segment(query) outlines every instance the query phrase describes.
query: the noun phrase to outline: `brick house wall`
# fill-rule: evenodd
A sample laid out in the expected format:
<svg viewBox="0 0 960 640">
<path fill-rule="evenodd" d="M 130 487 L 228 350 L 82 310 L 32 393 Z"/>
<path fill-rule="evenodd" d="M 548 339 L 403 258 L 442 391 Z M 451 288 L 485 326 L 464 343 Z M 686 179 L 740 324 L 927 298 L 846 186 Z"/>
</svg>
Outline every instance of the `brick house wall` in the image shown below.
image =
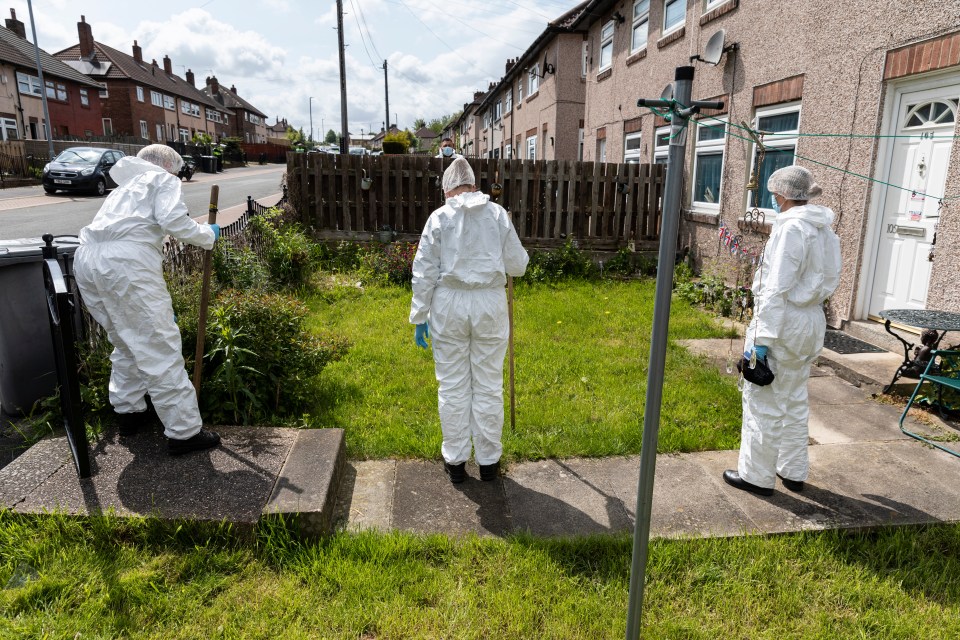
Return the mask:
<svg viewBox="0 0 960 640">
<path fill-rule="evenodd" d="M 923 74 L 942 74 L 945 82 L 960 77 L 960 38 L 955 4 L 923 0 L 905 3 L 870 1 L 847 3 L 813 0 L 803 2 L 687 0 L 683 26 L 663 35 L 664 0 L 650 0 L 648 40 L 642 51 L 630 52 L 632 1 L 591 2 L 586 11 L 588 24 L 576 25 L 587 30 L 590 61 L 586 93 L 584 146 L 585 160 L 594 160 L 602 134 L 608 162 L 623 158 L 626 127 L 641 131 L 640 162 L 656 159 L 655 131 L 665 122 L 635 104 L 640 97 L 656 98 L 673 79 L 676 67 L 694 65 L 693 99 L 725 98 L 730 123 L 753 122 L 758 109 L 798 104 L 800 135 L 796 142 L 796 154 L 842 170 L 835 170 L 800 158 L 796 161 L 811 169 L 825 192 L 820 202 L 837 212 L 845 266 L 841 283 L 830 304 L 827 320 L 834 326 L 865 317 L 863 294 L 871 273 L 871 238 L 876 230 L 876 213 L 871 204 L 879 186 L 850 174 L 877 176 L 879 141 L 892 87 Z M 688 135 L 680 245 L 689 247 L 698 268 L 733 279 L 739 263 L 718 247 L 718 229 L 722 223 L 734 229 L 748 207 L 747 183 L 755 149 L 744 131 L 730 126 L 723 147 L 722 180 L 718 206 L 706 209 L 692 203 L 695 135 Z M 955 284 L 960 265 L 960 252 L 951 249 L 960 243 L 960 198 L 945 201 L 937 234 L 937 258 L 933 265 L 927 307 L 960 310 L 960 295 Z M 736 43 L 738 49 L 726 52 L 716 67 L 689 59 L 703 52 L 708 39 L 721 27 L 726 31 L 726 44 Z M 617 11 L 627 20 L 615 26 L 611 69 L 599 72 L 598 63 L 601 28 Z M 960 193 L 960 143 L 953 144 L 945 193 Z M 746 241 L 760 249 L 767 236 L 755 233 Z M 804 133 L 857 134 L 856 138 L 808 136 Z"/>
</svg>

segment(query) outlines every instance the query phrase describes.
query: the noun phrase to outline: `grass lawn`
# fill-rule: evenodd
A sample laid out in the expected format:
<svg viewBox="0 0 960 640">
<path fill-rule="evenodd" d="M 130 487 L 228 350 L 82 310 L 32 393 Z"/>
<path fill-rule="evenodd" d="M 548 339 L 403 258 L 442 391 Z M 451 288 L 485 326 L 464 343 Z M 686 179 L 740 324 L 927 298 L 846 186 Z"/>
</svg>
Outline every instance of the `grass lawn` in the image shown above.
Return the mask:
<svg viewBox="0 0 960 640">
<path fill-rule="evenodd" d="M 76 519 L 59 516 L 22 516 L 0 511 L 0 588 L 0 638 L 415 638 L 578 639 L 623 638 L 625 627 L 631 544 L 628 536 L 553 541 L 519 536 L 503 540 L 401 534 L 338 534 L 321 542 L 301 543 L 290 539 L 283 530 L 265 527 L 252 543 L 217 525 L 163 524 L 154 520 Z M 929 527 L 849 532 L 803 533 L 770 537 L 651 542 L 642 637 L 670 639 L 763 638 L 874 638 L 933 639 L 960 638 L 960 526 Z"/>
<path fill-rule="evenodd" d="M 567 282 L 556 285 L 517 286 L 515 296 L 516 430 L 509 428 L 509 396 L 505 391 L 506 421 L 503 443 L 507 460 L 632 454 L 640 451 L 655 282 L 647 280 L 624 282 Z M 415 347 L 412 326 L 408 323 L 410 290 L 391 287 L 359 287 L 335 284 L 309 300 L 313 326 L 343 335 L 353 344 L 346 358 L 325 368 L 311 425 L 345 428 L 348 455 L 355 459 L 394 457 L 438 458 L 441 440 L 432 352 Z M 729 449 L 739 446 L 740 397 L 733 381 L 671 341 L 668 352 L 658 450 L 665 452 Z M 674 299 L 670 327 L 670 339 L 724 337 L 725 329 L 710 315 Z"/>
</svg>

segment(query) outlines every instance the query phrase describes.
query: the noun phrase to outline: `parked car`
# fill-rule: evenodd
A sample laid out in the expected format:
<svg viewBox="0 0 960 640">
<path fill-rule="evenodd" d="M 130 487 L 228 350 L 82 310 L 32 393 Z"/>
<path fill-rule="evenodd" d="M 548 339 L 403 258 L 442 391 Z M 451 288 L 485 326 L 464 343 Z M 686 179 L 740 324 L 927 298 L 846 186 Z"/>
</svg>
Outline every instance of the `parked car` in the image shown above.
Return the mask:
<svg viewBox="0 0 960 640">
<path fill-rule="evenodd" d="M 350 146 L 349 149 L 349 155 L 365 155 L 367 152 L 364 147 L 356 146 Z"/>
<path fill-rule="evenodd" d="M 178 173 L 178 178 L 190 181 L 196 170 L 196 164 L 193 158 L 189 156 L 181 156 L 183 163 Z"/>
<path fill-rule="evenodd" d="M 59 190 L 72 191 L 87 191 L 102 197 L 108 189 L 116 188 L 117 184 L 110 176 L 110 170 L 119 159 L 126 154 L 118 150 L 84 147 L 71 147 L 63 151 L 44 167 L 42 173 L 42 184 L 45 192 L 52 194 Z"/>
</svg>

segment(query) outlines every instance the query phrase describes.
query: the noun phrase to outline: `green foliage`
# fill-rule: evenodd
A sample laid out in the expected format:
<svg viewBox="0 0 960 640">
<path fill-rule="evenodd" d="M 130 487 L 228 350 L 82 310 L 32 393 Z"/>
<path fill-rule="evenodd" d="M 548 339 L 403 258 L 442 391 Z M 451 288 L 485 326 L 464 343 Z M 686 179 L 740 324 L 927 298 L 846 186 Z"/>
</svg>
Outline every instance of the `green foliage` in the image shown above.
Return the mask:
<svg viewBox="0 0 960 640">
<path fill-rule="evenodd" d="M 387 133 L 384 138 L 382 147 L 385 154 L 400 154 L 407 153 L 408 149 L 415 146 L 416 140 L 412 133 L 408 130 Z"/>
<path fill-rule="evenodd" d="M 264 420 L 270 416 L 295 417 L 310 406 L 315 390 L 316 378 L 327 364 L 341 358 L 347 347 L 346 342 L 331 335 L 312 334 L 305 326 L 308 311 L 302 303 L 286 295 L 229 290 L 221 294 L 211 308 L 201 396 L 202 409 L 210 421 L 216 423 L 241 422 L 245 424 Z"/>
<path fill-rule="evenodd" d="M 191 142 L 196 145 L 208 147 L 212 144 L 213 140 L 211 136 L 205 132 L 197 131 L 192 135 Z"/>
<path fill-rule="evenodd" d="M 262 242 L 265 265 L 273 281 L 282 287 L 297 287 L 306 284 L 316 269 L 318 254 L 315 245 L 296 224 L 282 224 L 283 212 L 275 209 L 265 215 L 252 218 L 250 224 L 251 231 L 259 236 Z"/>
<path fill-rule="evenodd" d="M 571 240 L 567 240 L 562 246 L 555 250 L 533 250 L 530 254 L 530 258 L 526 272 L 519 280 L 526 282 L 555 282 L 571 278 L 590 279 L 599 275 L 599 269 L 591 260 L 589 254 L 580 250 Z"/>
<path fill-rule="evenodd" d="M 682 262 L 676 269 L 674 281 L 674 292 L 681 298 L 694 305 L 701 306 L 716 312 L 721 316 L 728 317 L 735 314 L 742 316 L 748 308 L 752 308 L 752 292 L 748 286 L 731 287 L 720 277 L 715 275 L 705 276 L 698 280 L 689 279 L 689 268 Z"/>
<path fill-rule="evenodd" d="M 338 136 L 334 130 L 330 129 L 326 134 L 324 138 L 324 143 L 329 145 L 333 145 L 337 144 L 338 140 Z"/>
<path fill-rule="evenodd" d="M 220 241 L 215 244 L 213 252 L 213 268 L 217 282 L 222 286 L 227 288 L 263 290 L 269 287 L 270 279 L 270 273 L 254 252 L 248 247 L 233 247 L 230 242 Z"/>
<path fill-rule="evenodd" d="M 285 135 L 286 139 L 295 147 L 301 147 L 306 146 L 307 142 L 308 142 L 302 127 L 298 130 L 288 125 Z"/>
<path fill-rule="evenodd" d="M 355 271 L 361 266 L 364 251 L 359 243 L 343 240 L 333 243 L 320 243 L 316 245 L 315 254 L 321 269 L 334 273 L 345 273 Z"/>
<path fill-rule="evenodd" d="M 363 280 L 380 284 L 389 284 L 410 287 L 412 278 L 412 266 L 418 246 L 416 243 L 395 242 L 383 245 L 376 245 L 362 254 L 359 271 Z"/>
</svg>

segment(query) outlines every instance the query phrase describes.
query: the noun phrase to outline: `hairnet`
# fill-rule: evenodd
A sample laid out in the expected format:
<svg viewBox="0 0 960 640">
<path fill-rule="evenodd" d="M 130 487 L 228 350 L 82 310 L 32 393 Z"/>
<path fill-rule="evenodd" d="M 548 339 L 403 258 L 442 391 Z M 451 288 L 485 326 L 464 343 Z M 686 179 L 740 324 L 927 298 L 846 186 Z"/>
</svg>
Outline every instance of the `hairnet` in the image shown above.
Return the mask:
<svg viewBox="0 0 960 640">
<path fill-rule="evenodd" d="M 171 173 L 175 174 L 182 168 L 183 160 L 179 153 L 174 149 L 168 146 L 159 144 L 152 144 L 143 148 L 137 153 L 137 157 L 152 163 Z"/>
<path fill-rule="evenodd" d="M 793 165 L 776 170 L 769 178 L 767 184 L 768 191 L 780 195 L 788 200 L 799 201 L 807 201 L 822 194 L 822 189 L 814 181 L 812 173 L 804 167 Z"/>
<path fill-rule="evenodd" d="M 475 185 L 475 175 L 468 161 L 463 156 L 455 159 L 445 171 L 442 180 L 442 188 L 445 194 L 463 185 Z"/>
</svg>

